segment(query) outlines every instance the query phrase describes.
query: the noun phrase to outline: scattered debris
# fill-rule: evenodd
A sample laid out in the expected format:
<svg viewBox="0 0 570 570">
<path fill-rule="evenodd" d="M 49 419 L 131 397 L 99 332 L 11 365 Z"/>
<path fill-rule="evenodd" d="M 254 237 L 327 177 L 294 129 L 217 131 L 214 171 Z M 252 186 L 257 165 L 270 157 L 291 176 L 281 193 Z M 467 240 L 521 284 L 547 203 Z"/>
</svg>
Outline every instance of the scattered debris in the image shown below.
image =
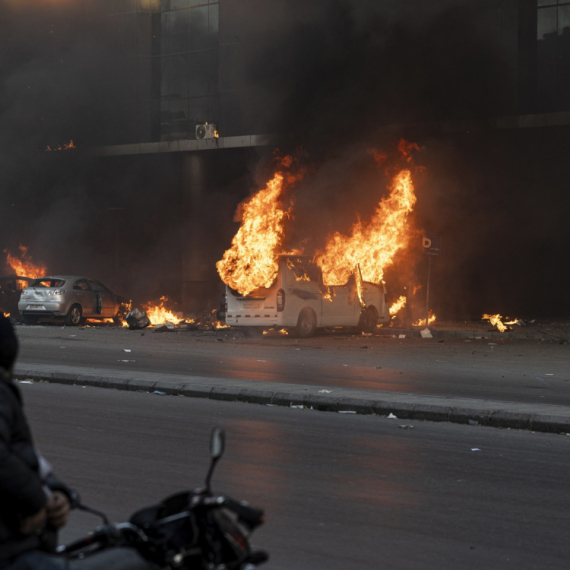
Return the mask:
<svg viewBox="0 0 570 570">
<path fill-rule="evenodd" d="M 481 451 L 480 448 L 471 448 L 471 451 L 475 452 L 477 451 Z"/>
<path fill-rule="evenodd" d="M 123 351 L 129 353 L 133 351 L 130 349 L 123 349 Z"/>
<path fill-rule="evenodd" d="M 130 330 L 146 328 L 150 325 L 150 321 L 145 311 L 140 311 L 137 307 L 134 310 L 128 313 L 126 317 L 126 321 Z"/>
<path fill-rule="evenodd" d="M 422 338 L 433 338 L 433 336 L 429 328 L 426 327 L 426 328 L 420 331 L 420 334 Z"/>
<path fill-rule="evenodd" d="M 356 411 L 350 410 L 339 410 L 338 413 L 345 414 L 356 414 Z"/>
<path fill-rule="evenodd" d="M 362 332 L 362 334 L 361 332 L 362 336 L 366 336 L 367 337 L 372 336 L 372 333 Z"/>
<path fill-rule="evenodd" d="M 406 337 L 406 335 L 404 334 L 399 334 L 398 338 L 401 339 L 405 339 Z"/>
<path fill-rule="evenodd" d="M 397 416 L 392 413 L 391 413 L 386 417 L 389 419 L 398 419 Z"/>
<path fill-rule="evenodd" d="M 19 383 L 24 384 L 32 384 L 35 382 L 32 380 L 22 380 L 24 381 L 19 381 Z"/>
<path fill-rule="evenodd" d="M 402 424 L 397 427 L 404 429 L 414 429 L 414 426 L 409 424 Z"/>
<path fill-rule="evenodd" d="M 295 405 L 291 404 L 290 407 L 293 408 L 298 409 L 302 409 L 305 407 L 302 405 Z"/>
<path fill-rule="evenodd" d="M 174 324 L 170 322 L 166 322 L 166 323 L 160 326 L 155 327 L 154 332 L 176 332 L 175 330 L 175 326 Z"/>
<path fill-rule="evenodd" d="M 165 392 L 156 390 L 155 392 L 154 390 L 154 394 L 159 395 L 167 395 L 167 393 Z"/>
<path fill-rule="evenodd" d="M 323 390 L 319 390 L 319 393 L 330 393 L 333 391 L 331 390 L 321 389 Z"/>
</svg>

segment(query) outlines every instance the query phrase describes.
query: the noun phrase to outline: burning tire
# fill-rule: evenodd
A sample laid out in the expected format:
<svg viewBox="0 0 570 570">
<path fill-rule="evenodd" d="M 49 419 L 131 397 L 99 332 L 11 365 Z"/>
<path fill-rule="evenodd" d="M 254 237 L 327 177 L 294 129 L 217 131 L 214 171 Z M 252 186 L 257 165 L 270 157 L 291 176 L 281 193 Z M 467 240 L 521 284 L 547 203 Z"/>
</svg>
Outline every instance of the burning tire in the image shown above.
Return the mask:
<svg viewBox="0 0 570 570">
<path fill-rule="evenodd" d="M 358 327 L 360 331 L 369 333 L 373 333 L 377 327 L 378 315 L 377 309 L 373 306 L 369 306 L 364 310 L 362 314 L 359 322 Z"/>
<path fill-rule="evenodd" d="M 317 327 L 317 318 L 315 312 L 309 308 L 304 308 L 299 315 L 297 325 L 295 329 L 297 336 L 304 338 L 306 338 L 314 335 Z"/>
<path fill-rule="evenodd" d="M 82 319 L 82 307 L 78 304 L 73 304 L 66 316 L 65 324 L 69 326 L 77 326 L 81 323 Z"/>
</svg>

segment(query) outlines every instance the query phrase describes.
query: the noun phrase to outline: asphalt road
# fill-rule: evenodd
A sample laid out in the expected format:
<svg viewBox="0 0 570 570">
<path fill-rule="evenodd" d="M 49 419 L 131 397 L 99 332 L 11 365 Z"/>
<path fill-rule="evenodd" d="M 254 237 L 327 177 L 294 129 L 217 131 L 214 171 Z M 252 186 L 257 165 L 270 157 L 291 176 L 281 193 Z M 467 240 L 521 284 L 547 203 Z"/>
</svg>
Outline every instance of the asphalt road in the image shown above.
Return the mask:
<svg viewBox="0 0 570 570">
<path fill-rule="evenodd" d="M 150 328 L 142 332 L 112 327 L 79 328 L 55 326 L 19 327 L 17 332 L 21 342 L 20 367 L 25 368 L 27 364 L 46 365 L 65 372 L 80 367 L 111 373 L 115 371 L 145 372 L 192 377 L 245 380 L 255 383 L 291 383 L 334 388 L 342 387 L 380 392 L 485 399 L 510 402 L 570 405 L 570 346 L 554 341 L 526 340 L 427 339 L 370 337 L 335 334 L 301 340 L 279 335 L 257 339 L 245 339 L 238 333 L 155 333 Z"/>
<path fill-rule="evenodd" d="M 104 510 L 113 521 L 124 520 L 135 510 L 178 490 L 201 485 L 208 467 L 208 438 L 212 425 L 220 424 L 227 429 L 227 449 L 214 477 L 214 489 L 265 508 L 268 523 L 254 535 L 254 545 L 268 549 L 272 557 L 267 570 L 360 570 L 364 568 L 418 569 L 567 568 L 570 551 L 569 438 L 565 436 L 438 423 L 391 420 L 379 417 L 321 413 L 314 411 L 42 383 L 20 384 L 38 445 L 60 476 L 80 491 L 86 504 Z M 75 513 L 63 539 L 74 539 L 99 523 L 95 518 Z M 402 429 L 399 425 L 413 425 L 413 429 Z"/>
</svg>

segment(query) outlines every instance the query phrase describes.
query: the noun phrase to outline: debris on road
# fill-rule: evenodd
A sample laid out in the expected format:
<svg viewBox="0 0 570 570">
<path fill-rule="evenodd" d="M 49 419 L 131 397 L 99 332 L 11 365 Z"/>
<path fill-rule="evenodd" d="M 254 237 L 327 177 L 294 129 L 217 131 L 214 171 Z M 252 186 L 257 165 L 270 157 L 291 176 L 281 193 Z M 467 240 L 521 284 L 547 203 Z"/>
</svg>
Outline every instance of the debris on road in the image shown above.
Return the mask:
<svg viewBox="0 0 570 570">
<path fill-rule="evenodd" d="M 126 321 L 130 330 L 146 328 L 150 325 L 150 321 L 145 311 L 140 311 L 137 307 L 134 310 L 128 313 L 126 317 Z"/>
<path fill-rule="evenodd" d="M 330 393 L 333 391 L 331 390 L 321 389 L 323 390 L 319 390 L 319 393 Z"/>
<path fill-rule="evenodd" d="M 167 395 L 167 393 L 162 391 L 154 391 L 154 394 L 159 395 Z"/>
<path fill-rule="evenodd" d="M 420 331 L 421 337 L 424 338 L 433 338 L 433 336 L 429 328 L 426 327 L 426 328 Z"/>
<path fill-rule="evenodd" d="M 402 424 L 397 427 L 404 429 L 414 429 L 414 426 L 409 424 Z"/>
<path fill-rule="evenodd" d="M 481 451 L 480 448 L 471 448 L 471 451 L 475 452 L 477 451 Z"/>
<path fill-rule="evenodd" d="M 166 323 L 160 326 L 155 327 L 154 332 L 176 332 L 175 326 L 174 323 L 168 322 L 166 322 Z"/>
<path fill-rule="evenodd" d="M 345 414 L 356 414 L 356 411 L 350 410 L 339 410 L 338 413 Z"/>
<path fill-rule="evenodd" d="M 389 419 L 398 419 L 397 416 L 392 413 L 391 413 L 386 417 Z"/>
</svg>

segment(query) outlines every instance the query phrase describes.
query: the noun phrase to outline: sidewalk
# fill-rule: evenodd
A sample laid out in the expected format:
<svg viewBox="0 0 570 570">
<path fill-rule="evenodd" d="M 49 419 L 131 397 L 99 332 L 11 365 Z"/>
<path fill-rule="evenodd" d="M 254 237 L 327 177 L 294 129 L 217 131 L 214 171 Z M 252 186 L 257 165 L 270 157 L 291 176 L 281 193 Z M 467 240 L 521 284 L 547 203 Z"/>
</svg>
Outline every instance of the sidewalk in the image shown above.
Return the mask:
<svg viewBox="0 0 570 570">
<path fill-rule="evenodd" d="M 532 404 L 465 398 L 455 398 L 397 393 L 374 392 L 344 388 L 325 389 L 321 386 L 310 386 L 294 384 L 278 384 L 170 374 L 157 375 L 149 372 L 124 372 L 111 369 L 99 369 L 95 375 L 92 368 L 60 365 L 33 365 L 16 366 L 15 378 L 21 381 L 38 381 L 124 390 L 144 391 L 162 395 L 172 395 L 278 406 L 297 407 L 321 411 L 386 416 L 394 415 L 396 420 L 429 420 L 556 433 L 570 434 L 570 407 L 541 404 Z"/>
</svg>

